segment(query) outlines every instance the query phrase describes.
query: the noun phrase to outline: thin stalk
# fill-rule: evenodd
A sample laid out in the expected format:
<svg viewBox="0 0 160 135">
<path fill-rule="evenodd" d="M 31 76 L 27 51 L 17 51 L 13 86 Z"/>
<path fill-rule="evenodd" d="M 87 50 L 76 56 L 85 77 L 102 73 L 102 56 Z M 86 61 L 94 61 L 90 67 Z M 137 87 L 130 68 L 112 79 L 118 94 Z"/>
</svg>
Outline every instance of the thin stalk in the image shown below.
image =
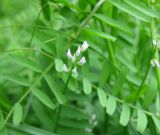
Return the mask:
<svg viewBox="0 0 160 135">
<path fill-rule="evenodd" d="M 110 41 L 105 40 L 105 42 L 106 42 L 109 54 L 109 57 L 113 64 L 117 67 L 117 62 L 115 56 L 113 47 L 114 43 Z M 116 20 L 117 18 L 117 9 L 114 5 L 112 11 L 112 19 Z M 115 35 L 116 31 L 116 29 L 112 27 L 111 28 L 110 33 L 112 34 L 110 35 Z M 103 32 L 105 32 L 105 29 L 103 24 L 100 20 L 100 25 Z M 118 73 L 115 69 L 115 73 L 117 77 L 118 75 Z"/>
<path fill-rule="evenodd" d="M 45 6 L 44 4 L 42 8 L 41 8 L 35 21 L 35 23 L 32 33 L 31 38 L 29 42 L 29 46 L 31 49 L 32 45 L 33 44 L 31 44 L 34 36 L 37 29 L 37 21 L 38 21 L 41 14 L 44 8 L 45 9 L 47 5 L 46 3 Z"/>
<path fill-rule="evenodd" d="M 149 118 L 149 127 L 152 135 L 158 134 L 157 133 L 157 131 L 155 126 L 153 125 L 155 125 L 152 119 L 153 118 Z M 154 33 L 155 35 L 155 28 L 154 24 L 155 26 L 154 18 L 150 25 L 151 37 L 151 42 L 154 49 L 153 43 L 154 37 L 155 39 Z M 158 91 L 159 89 L 158 93 L 160 94 L 160 71 L 158 69 L 154 69 L 157 71 L 155 71 L 156 73 L 158 85 Z M 156 49 L 155 54 L 155 56 L 153 57 L 155 57 L 159 60 L 158 50 L 157 50 L 155 46 L 155 51 Z M 148 6 L 151 7 L 151 0 L 148 0 Z"/>
<path fill-rule="evenodd" d="M 156 68 L 155 67 L 156 78 L 157 77 L 158 88 L 159 92 L 158 90 L 159 94 L 160 94 L 160 70 Z M 154 20 L 153 20 L 150 27 L 151 33 L 151 40 L 153 41 L 154 40 L 155 28 L 154 26 L 155 24 Z M 159 56 L 158 52 L 159 52 L 156 46 L 155 49 L 154 57 L 159 61 Z M 153 44 L 152 45 L 153 47 Z"/>
<path fill-rule="evenodd" d="M 113 67 L 113 68 L 117 70 L 117 72 L 121 72 L 121 69 L 115 65 L 114 65 L 112 61 L 105 57 L 102 53 L 91 47 L 88 48 L 93 51 L 103 58 L 106 62 L 110 63 Z M 138 87 L 137 84 L 136 85 L 133 81 L 132 83 L 127 77 L 126 80 L 126 81 L 131 84 L 137 87 Z"/>
<path fill-rule="evenodd" d="M 148 117 L 149 122 L 148 122 L 150 130 L 152 135 L 156 135 L 157 134 L 156 130 L 156 126 L 155 128 L 154 123 L 151 117 Z"/>
<path fill-rule="evenodd" d="M 0 52 L 0 55 L 8 54 L 18 51 L 36 51 L 46 56 L 46 57 L 50 57 L 49 58 L 53 59 L 55 58 L 51 55 L 41 50 L 39 50 L 35 48 L 15 48 L 17 49 L 13 49 L 6 51 Z"/>
<path fill-rule="evenodd" d="M 62 107 L 61 103 L 58 108 L 57 115 L 55 122 L 55 128 L 54 129 L 55 133 L 56 133 L 58 129 L 58 125 L 60 117 Z M 67 87 L 69 83 L 72 73 L 72 70 L 74 66 L 73 64 L 72 67 L 66 82 L 64 88 L 62 92 L 63 92 L 64 95 L 67 89 Z"/>
<path fill-rule="evenodd" d="M 75 33 L 74 38 L 77 38 L 78 36 L 81 32 L 83 28 L 89 21 L 96 12 L 101 6 L 105 1 L 106 0 L 99 0 L 96 4 L 91 12 L 82 22 L 79 27 L 78 31 Z"/>
<path fill-rule="evenodd" d="M 153 41 L 154 33 L 154 21 L 153 19 L 150 26 L 151 36 L 151 43 L 152 47 L 151 56 L 149 58 L 149 63 L 148 61 L 149 64 L 147 68 L 146 72 L 144 76 L 140 86 L 136 94 L 134 102 L 135 101 L 137 101 L 140 96 L 141 93 L 143 89 L 142 89 L 145 83 L 145 81 L 146 81 L 149 74 L 150 68 L 151 68 L 150 61 L 153 57 L 157 57 L 156 58 L 159 56 L 156 56 L 157 48 L 153 46 L 152 41 Z M 159 75 L 160 73 L 157 69 L 156 72 L 158 82 L 158 86 L 160 89 L 160 76 Z"/>
<path fill-rule="evenodd" d="M 113 45 L 111 41 L 104 40 L 106 41 L 104 42 L 108 45 L 107 46 L 109 53 L 109 57 L 111 61 L 113 64 L 113 66 L 114 64 L 116 68 L 117 66 L 117 64 L 114 52 L 113 47 Z M 108 114 L 105 114 L 104 119 L 105 117 L 104 127 L 105 131 L 104 129 L 104 132 L 107 133 L 107 129 L 105 127 L 107 127 L 108 123 Z M 112 18 L 115 19 L 116 19 L 117 15 L 117 8 L 113 6 L 112 14 Z M 103 32 L 105 32 L 105 29 L 103 24 L 100 20 L 100 25 Z M 115 31 L 115 29 L 111 27 L 111 33 L 110 31 L 111 35 L 114 35 Z M 115 75 L 118 76 L 118 73 L 116 69 L 115 71 Z"/>
</svg>

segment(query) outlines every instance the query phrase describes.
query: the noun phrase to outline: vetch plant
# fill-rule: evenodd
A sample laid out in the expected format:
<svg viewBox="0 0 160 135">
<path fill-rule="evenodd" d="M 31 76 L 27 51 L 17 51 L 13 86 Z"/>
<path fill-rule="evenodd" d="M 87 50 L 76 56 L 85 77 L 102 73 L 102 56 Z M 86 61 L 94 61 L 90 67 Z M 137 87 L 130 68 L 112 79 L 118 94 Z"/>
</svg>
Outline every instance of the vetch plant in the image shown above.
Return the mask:
<svg viewBox="0 0 160 135">
<path fill-rule="evenodd" d="M 159 59 L 160 47 L 160 25 L 159 21 L 160 17 L 159 11 L 160 11 L 159 0 L 39 0 L 18 2 L 17 0 L 0 0 L 0 62 L 0 135 L 85 135 L 160 135 L 160 63 Z M 10 10 L 10 7 L 15 7 L 17 10 Z M 93 45 L 89 46 L 88 41 Z"/>
<path fill-rule="evenodd" d="M 84 41 L 81 47 L 79 45 L 75 53 L 73 54 L 72 54 L 70 49 L 68 49 L 66 55 L 68 59 L 71 64 L 71 66 L 70 67 L 65 64 L 63 64 L 63 71 L 65 72 L 69 72 L 69 75 L 66 82 L 65 86 L 63 90 L 63 94 L 65 94 L 67 87 L 70 83 L 71 79 L 71 75 L 76 78 L 78 77 L 77 67 L 81 65 L 81 66 L 86 63 L 86 60 L 84 56 L 82 57 L 81 58 L 81 53 L 85 51 L 89 46 L 87 42 L 88 41 Z M 54 131 L 57 132 L 58 128 L 59 119 L 61 112 L 61 107 L 63 106 L 59 105 L 58 109 L 58 113 L 56 118 L 55 127 Z M 58 65 L 60 64 L 58 63 L 62 63 L 60 61 L 55 63 Z M 55 66 L 58 67 L 60 66 Z"/>
</svg>

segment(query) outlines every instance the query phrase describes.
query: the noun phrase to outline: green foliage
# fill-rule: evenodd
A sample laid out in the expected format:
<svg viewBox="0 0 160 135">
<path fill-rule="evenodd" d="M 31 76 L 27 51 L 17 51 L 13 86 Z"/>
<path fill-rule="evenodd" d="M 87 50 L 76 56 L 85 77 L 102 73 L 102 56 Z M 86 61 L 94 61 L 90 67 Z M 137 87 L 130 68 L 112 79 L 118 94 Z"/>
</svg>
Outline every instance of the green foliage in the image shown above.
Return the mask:
<svg viewBox="0 0 160 135">
<path fill-rule="evenodd" d="M 14 82 L 21 85 L 28 86 L 30 85 L 27 79 L 25 79 L 25 78 L 13 73 L 4 73 L 0 75 L 1 78 L 4 79 Z"/>
<path fill-rule="evenodd" d="M 40 65 L 34 61 L 33 61 L 22 56 L 11 55 L 11 60 L 17 64 L 21 65 L 34 71 L 38 72 L 42 72 Z"/>
<path fill-rule="evenodd" d="M 63 70 L 63 61 L 60 59 L 55 59 L 55 68 L 57 72 L 62 72 Z"/>
<path fill-rule="evenodd" d="M 88 80 L 85 78 L 83 78 L 83 89 L 85 94 L 90 94 L 92 90 L 92 85 L 89 80 Z"/>
<path fill-rule="evenodd" d="M 37 89 L 35 89 L 34 88 L 33 93 L 43 104 L 52 109 L 55 109 L 55 106 L 51 99 L 44 93 L 41 91 Z"/>
<path fill-rule="evenodd" d="M 106 103 L 106 112 L 110 115 L 112 115 L 114 112 L 116 108 L 116 101 L 114 97 L 110 96 L 109 96 Z"/>
<path fill-rule="evenodd" d="M 99 99 L 100 100 L 100 104 L 104 107 L 108 105 L 106 105 L 107 102 L 107 98 L 105 93 L 102 89 L 98 88 L 97 90 Z"/>
<path fill-rule="evenodd" d="M 65 98 L 62 92 L 62 91 L 58 85 L 58 84 L 55 80 L 54 81 L 50 75 L 46 75 L 45 78 L 45 79 L 49 86 L 56 98 L 59 103 L 63 104 L 65 102 Z"/>
<path fill-rule="evenodd" d="M 13 124 L 16 126 L 18 126 L 22 120 L 23 114 L 23 110 L 22 106 L 18 103 L 17 102 L 14 106 L 13 119 Z"/>
<path fill-rule="evenodd" d="M 18 0 L 0 0 L 0 7 L 0 72 L 0 135 L 122 135 L 137 135 L 141 134 L 148 135 L 160 135 L 160 72 L 159 68 L 160 34 L 160 0 L 60 0 L 30 0 L 22 2 Z"/>
<path fill-rule="evenodd" d="M 141 133 L 143 133 L 147 125 L 147 118 L 143 111 L 139 110 L 138 109 L 138 113 L 137 126 L 137 130 Z"/>
<path fill-rule="evenodd" d="M 130 110 L 128 105 L 127 104 L 123 104 L 122 106 L 122 110 L 120 118 L 120 124 L 124 126 L 126 126 L 128 124 L 130 117 Z"/>
</svg>

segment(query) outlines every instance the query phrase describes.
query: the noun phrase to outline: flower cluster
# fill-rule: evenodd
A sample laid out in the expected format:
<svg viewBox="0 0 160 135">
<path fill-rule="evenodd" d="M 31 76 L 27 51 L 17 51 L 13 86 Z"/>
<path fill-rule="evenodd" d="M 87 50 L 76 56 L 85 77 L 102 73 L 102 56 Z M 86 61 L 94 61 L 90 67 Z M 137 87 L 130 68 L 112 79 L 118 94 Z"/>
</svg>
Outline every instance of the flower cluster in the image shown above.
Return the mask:
<svg viewBox="0 0 160 135">
<path fill-rule="evenodd" d="M 150 62 L 153 67 L 160 68 L 160 64 L 159 60 L 158 60 L 154 58 L 154 60 L 153 58 Z M 156 38 L 158 39 L 155 39 L 152 41 L 155 48 L 156 46 L 156 50 L 157 48 L 159 51 L 160 47 L 160 39 Z"/>
<path fill-rule="evenodd" d="M 153 42 L 154 46 L 158 48 L 159 50 L 160 48 L 160 40 L 158 39 L 154 39 Z"/>
<path fill-rule="evenodd" d="M 91 128 L 89 127 L 86 127 L 85 130 L 87 132 L 92 132 L 93 129 L 91 129 L 95 127 L 96 127 L 98 123 L 97 121 L 97 117 L 96 114 L 92 114 L 91 119 L 90 117 L 89 123 L 93 125 L 93 127 Z"/>
<path fill-rule="evenodd" d="M 160 62 L 158 60 L 154 59 L 152 59 L 151 62 L 150 62 L 153 67 L 160 68 Z"/>
<path fill-rule="evenodd" d="M 83 46 L 78 46 L 78 47 L 75 53 L 73 54 L 72 54 L 70 49 L 68 49 L 67 54 L 68 59 L 71 61 L 74 66 L 73 68 L 68 68 L 66 64 L 63 65 L 63 71 L 66 72 L 70 72 L 68 71 L 72 70 L 72 74 L 75 75 L 77 74 L 77 65 L 82 65 L 86 63 L 86 59 L 83 55 L 83 57 L 80 57 L 81 53 L 85 51 L 89 46 L 90 45 L 86 42 L 88 41 L 84 41 L 82 45 Z"/>
</svg>

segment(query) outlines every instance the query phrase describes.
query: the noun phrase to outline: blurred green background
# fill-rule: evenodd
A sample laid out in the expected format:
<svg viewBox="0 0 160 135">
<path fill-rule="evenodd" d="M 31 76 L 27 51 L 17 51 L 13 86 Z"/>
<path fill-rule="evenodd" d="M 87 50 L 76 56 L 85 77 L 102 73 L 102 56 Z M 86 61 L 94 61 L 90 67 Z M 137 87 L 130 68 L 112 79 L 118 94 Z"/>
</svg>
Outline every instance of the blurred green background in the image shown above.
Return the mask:
<svg viewBox="0 0 160 135">
<path fill-rule="evenodd" d="M 1 0 L 0 3 L 0 135 L 52 135 L 56 134 L 63 135 L 137 135 L 141 134 L 148 135 L 156 135 L 160 134 L 160 72 L 158 67 L 153 67 L 150 63 L 151 59 L 156 59 L 159 63 L 160 33 L 160 1 L 158 0 L 74 0 Z M 67 85 L 67 78 L 70 73 L 61 72 L 63 64 L 71 65 L 66 55 L 67 49 L 70 48 L 72 53 L 76 51 L 78 46 L 82 45 L 84 41 L 88 41 L 89 47 L 82 55 L 86 57 L 86 63 L 82 66 L 77 66 L 78 78 L 71 76 Z M 153 44 L 153 39 L 158 43 Z M 89 92 L 91 87 L 93 92 Z M 63 93 L 64 88 L 66 92 Z"/>
</svg>

